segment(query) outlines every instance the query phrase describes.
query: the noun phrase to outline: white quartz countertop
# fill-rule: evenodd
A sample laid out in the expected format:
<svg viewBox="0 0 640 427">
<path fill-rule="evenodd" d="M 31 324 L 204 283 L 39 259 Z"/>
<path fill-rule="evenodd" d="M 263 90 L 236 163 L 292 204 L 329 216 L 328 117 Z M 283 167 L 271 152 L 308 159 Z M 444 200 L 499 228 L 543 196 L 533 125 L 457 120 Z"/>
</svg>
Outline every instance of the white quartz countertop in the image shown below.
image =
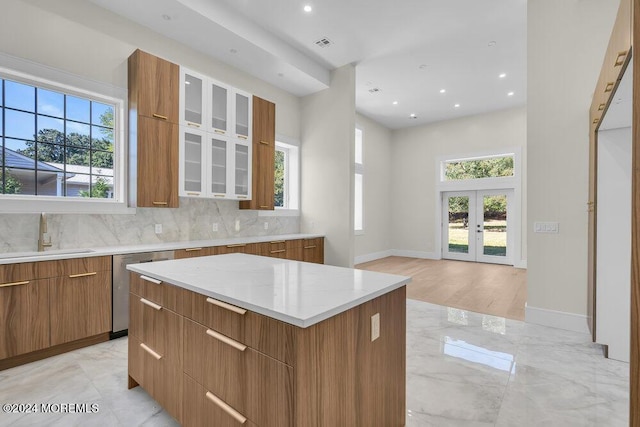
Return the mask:
<svg viewBox="0 0 640 427">
<path fill-rule="evenodd" d="M 220 246 L 234 244 L 245 244 L 284 240 L 307 239 L 321 237 L 325 236 L 322 234 L 289 234 L 285 235 L 250 236 L 219 239 L 173 242 L 168 242 L 148 244 L 86 248 L 51 250 L 47 250 L 43 252 L 38 252 L 6 253 L 0 254 L 0 265 L 7 264 L 55 260 L 124 254 L 175 250 L 198 247 L 203 247 Z"/>
<path fill-rule="evenodd" d="M 362 270 L 243 254 L 220 255 L 128 265 L 127 269 L 270 317 L 301 327 L 307 327 L 401 287 L 410 282 L 412 278 Z"/>
</svg>

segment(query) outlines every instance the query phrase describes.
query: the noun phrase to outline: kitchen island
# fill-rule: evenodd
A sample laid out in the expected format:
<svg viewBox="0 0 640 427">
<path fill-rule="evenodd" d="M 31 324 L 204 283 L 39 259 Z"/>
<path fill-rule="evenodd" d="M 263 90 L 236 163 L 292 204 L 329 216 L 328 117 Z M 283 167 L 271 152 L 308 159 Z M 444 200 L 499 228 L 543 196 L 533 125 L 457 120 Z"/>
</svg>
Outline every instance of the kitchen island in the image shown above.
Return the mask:
<svg viewBox="0 0 640 427">
<path fill-rule="evenodd" d="M 131 272 L 131 317 L 129 331 L 129 388 L 140 385 L 184 426 L 226 425 L 275 426 L 401 426 L 405 424 L 405 287 L 410 278 L 372 272 L 242 254 L 229 254 L 127 266 Z"/>
</svg>

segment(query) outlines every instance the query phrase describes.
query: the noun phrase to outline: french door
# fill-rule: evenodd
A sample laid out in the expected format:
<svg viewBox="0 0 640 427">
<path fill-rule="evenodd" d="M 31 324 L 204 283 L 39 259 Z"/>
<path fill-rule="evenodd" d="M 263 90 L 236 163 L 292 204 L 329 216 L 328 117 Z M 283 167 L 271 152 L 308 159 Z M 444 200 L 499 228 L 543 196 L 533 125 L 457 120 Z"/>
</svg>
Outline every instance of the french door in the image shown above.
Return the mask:
<svg viewBox="0 0 640 427">
<path fill-rule="evenodd" d="M 443 239 L 442 250 L 442 257 L 448 259 L 513 265 L 512 245 L 513 238 L 509 221 L 512 217 L 511 212 L 512 188 L 503 190 L 488 190 L 447 192 L 443 192 L 442 235 Z"/>
</svg>

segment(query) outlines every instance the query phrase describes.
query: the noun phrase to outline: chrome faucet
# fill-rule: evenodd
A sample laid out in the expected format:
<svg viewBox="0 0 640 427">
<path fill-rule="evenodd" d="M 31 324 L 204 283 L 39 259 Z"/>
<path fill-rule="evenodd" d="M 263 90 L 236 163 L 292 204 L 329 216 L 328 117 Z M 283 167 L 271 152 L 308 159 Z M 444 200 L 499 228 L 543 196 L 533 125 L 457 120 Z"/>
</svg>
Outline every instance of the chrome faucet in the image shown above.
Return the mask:
<svg viewBox="0 0 640 427">
<path fill-rule="evenodd" d="M 38 252 L 44 251 L 46 247 L 52 247 L 51 235 L 46 243 L 44 237 L 47 232 L 47 222 L 46 215 L 43 211 L 40 215 L 39 230 L 38 248 Z"/>
</svg>

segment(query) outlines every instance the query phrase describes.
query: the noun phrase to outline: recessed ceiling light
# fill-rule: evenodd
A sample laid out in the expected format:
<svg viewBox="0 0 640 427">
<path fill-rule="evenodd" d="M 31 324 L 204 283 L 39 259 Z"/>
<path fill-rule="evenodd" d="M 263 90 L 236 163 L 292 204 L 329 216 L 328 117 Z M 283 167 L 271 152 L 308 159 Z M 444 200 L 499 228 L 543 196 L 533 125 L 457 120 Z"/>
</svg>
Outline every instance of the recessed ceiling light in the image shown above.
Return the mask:
<svg viewBox="0 0 640 427">
<path fill-rule="evenodd" d="M 494 47 L 496 45 L 496 41 L 490 41 L 488 44 L 489 47 Z"/>
<path fill-rule="evenodd" d="M 303 8 L 304 12 L 309 13 L 313 10 L 311 6 L 309 5 L 305 5 Z"/>
<path fill-rule="evenodd" d="M 425 64 L 420 64 L 418 68 L 422 70 L 426 69 L 427 67 L 427 65 Z"/>
<path fill-rule="evenodd" d="M 445 89 L 441 89 L 439 92 L 442 94 L 446 92 L 446 90 Z"/>
<path fill-rule="evenodd" d="M 169 21 L 172 19 L 170 15 L 164 14 L 163 13 L 162 17 L 164 20 Z"/>
<path fill-rule="evenodd" d="M 514 94 L 514 93 L 512 90 L 510 93 L 509 91 L 507 95 L 509 96 L 513 96 Z"/>
<path fill-rule="evenodd" d="M 394 105 L 398 105 L 398 101 L 393 101 L 392 104 Z"/>
<path fill-rule="evenodd" d="M 410 118 L 415 119 L 417 118 L 417 115 L 415 113 L 411 113 L 409 116 Z"/>
<path fill-rule="evenodd" d="M 279 77 L 283 77 L 285 75 L 281 72 L 279 73 L 278 74 Z"/>
<path fill-rule="evenodd" d="M 238 52 L 235 48 L 231 48 L 230 50 L 229 48 L 229 52 L 232 54 L 236 54 Z"/>
<path fill-rule="evenodd" d="M 454 104 L 454 108 L 459 108 L 460 106 L 460 104 Z"/>
<path fill-rule="evenodd" d="M 500 75 L 499 73 L 499 78 L 501 78 L 501 79 L 506 77 L 506 73 L 501 73 Z"/>
</svg>

